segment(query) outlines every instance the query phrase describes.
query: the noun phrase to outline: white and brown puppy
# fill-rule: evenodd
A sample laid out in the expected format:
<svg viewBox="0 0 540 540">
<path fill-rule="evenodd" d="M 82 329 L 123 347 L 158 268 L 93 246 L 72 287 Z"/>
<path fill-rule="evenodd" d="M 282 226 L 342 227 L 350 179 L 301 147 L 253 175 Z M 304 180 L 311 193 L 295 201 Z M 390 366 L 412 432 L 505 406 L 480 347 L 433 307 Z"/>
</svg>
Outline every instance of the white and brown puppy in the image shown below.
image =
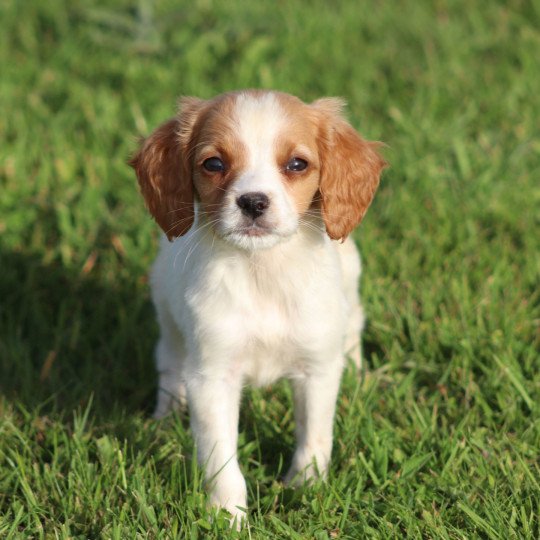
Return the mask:
<svg viewBox="0 0 540 540">
<path fill-rule="evenodd" d="M 204 467 L 212 502 L 241 518 L 246 505 L 246 485 L 236 457 L 239 404 L 244 384 L 266 385 L 284 376 L 293 381 L 297 445 L 286 481 L 304 480 L 327 471 L 331 453 L 333 416 L 345 354 L 349 354 L 359 366 L 363 312 L 357 296 L 360 263 L 354 243 L 346 237 L 361 220 L 373 198 L 385 163 L 376 151 L 378 144 L 363 140 L 341 116 L 342 100 L 334 98 L 320 99 L 309 105 L 285 93 L 249 90 L 224 94 L 210 100 L 182 98 L 178 115 L 154 130 L 132 160 L 147 206 L 166 235 L 151 274 L 151 287 L 161 332 L 156 351 L 159 385 L 156 418 L 187 402 L 200 463 Z"/>
</svg>

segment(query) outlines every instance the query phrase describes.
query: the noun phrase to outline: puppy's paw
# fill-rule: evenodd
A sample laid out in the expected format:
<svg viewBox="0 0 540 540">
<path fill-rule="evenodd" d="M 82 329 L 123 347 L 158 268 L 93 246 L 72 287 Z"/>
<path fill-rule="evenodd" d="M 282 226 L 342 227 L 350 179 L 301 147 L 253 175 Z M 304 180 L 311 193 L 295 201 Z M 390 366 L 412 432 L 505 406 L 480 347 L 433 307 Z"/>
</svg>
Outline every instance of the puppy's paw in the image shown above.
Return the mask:
<svg viewBox="0 0 540 540">
<path fill-rule="evenodd" d="M 305 484 L 309 484 L 315 479 L 320 478 L 325 479 L 329 461 L 324 452 L 315 452 L 300 448 L 296 449 L 291 466 L 286 474 L 284 478 L 284 483 L 291 487 L 299 487 Z"/>
<path fill-rule="evenodd" d="M 244 508 L 238 507 L 233 508 L 235 509 L 229 508 L 224 508 L 231 514 L 230 523 L 230 527 L 239 531 L 243 528 L 248 524 L 247 514 Z"/>
<path fill-rule="evenodd" d="M 217 473 L 212 482 L 209 483 L 209 503 L 212 507 L 224 509 L 231 514 L 231 525 L 239 529 L 247 518 L 247 489 L 245 481 L 240 471 L 237 467 L 226 467 Z"/>
<path fill-rule="evenodd" d="M 231 515 L 230 522 L 230 527 L 239 530 L 247 523 L 247 494 L 245 488 L 245 483 L 241 486 L 236 486 L 240 489 L 233 489 L 230 493 L 226 494 L 221 490 L 217 493 L 214 489 L 210 495 L 210 505 L 216 508 L 220 508 L 225 510 Z"/>
<path fill-rule="evenodd" d="M 310 464 L 303 468 L 304 469 L 299 469 L 293 465 L 289 469 L 283 479 L 284 484 L 290 487 L 297 488 L 301 487 L 310 483 L 315 479 L 320 477 L 320 476 L 314 464 Z"/>
<path fill-rule="evenodd" d="M 157 402 L 153 415 L 153 419 L 161 419 L 173 412 L 181 412 L 187 410 L 187 400 L 185 383 L 179 379 L 175 381 L 160 381 L 160 387 L 158 391 Z"/>
</svg>

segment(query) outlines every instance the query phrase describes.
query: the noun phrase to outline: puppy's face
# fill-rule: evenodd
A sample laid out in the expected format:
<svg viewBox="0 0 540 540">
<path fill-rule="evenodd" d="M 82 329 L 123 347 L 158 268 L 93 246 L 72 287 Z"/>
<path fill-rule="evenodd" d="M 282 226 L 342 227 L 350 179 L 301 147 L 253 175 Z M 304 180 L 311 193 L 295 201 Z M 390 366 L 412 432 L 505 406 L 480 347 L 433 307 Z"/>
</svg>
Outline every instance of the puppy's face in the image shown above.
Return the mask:
<svg viewBox="0 0 540 540">
<path fill-rule="evenodd" d="M 308 211 L 318 190 L 320 173 L 315 120 L 307 114 L 307 107 L 291 96 L 263 93 L 228 96 L 210 107 L 200 118 L 200 128 L 193 134 L 193 182 L 201 204 L 201 208 L 221 236 L 237 246 L 253 249 L 271 246 L 296 232 L 301 216 Z"/>
<path fill-rule="evenodd" d="M 384 163 L 375 150 L 376 144 L 365 141 L 340 117 L 342 102 L 332 98 L 319 100 L 309 106 L 291 95 L 262 90 L 225 94 L 209 101 L 187 98 L 182 100 L 179 116 L 158 128 L 145 142 L 131 162 L 137 172 L 142 192 L 152 213 L 169 238 L 184 234 L 192 225 L 194 216 L 193 205 L 194 197 L 199 200 L 201 214 L 220 236 L 232 244 L 245 249 L 254 249 L 270 247 L 295 233 L 303 217 L 312 212 L 321 212 L 330 238 L 343 239 L 362 218 L 374 195 Z"/>
</svg>

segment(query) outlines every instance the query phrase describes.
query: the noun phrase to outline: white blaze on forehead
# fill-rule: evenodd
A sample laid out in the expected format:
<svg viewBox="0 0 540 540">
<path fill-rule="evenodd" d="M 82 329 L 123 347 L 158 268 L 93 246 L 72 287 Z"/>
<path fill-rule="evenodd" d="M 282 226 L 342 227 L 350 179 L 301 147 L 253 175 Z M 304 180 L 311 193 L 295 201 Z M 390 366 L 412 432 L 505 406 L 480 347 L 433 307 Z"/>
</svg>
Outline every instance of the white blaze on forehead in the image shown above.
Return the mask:
<svg viewBox="0 0 540 540">
<path fill-rule="evenodd" d="M 280 97 L 274 93 L 266 92 L 261 94 L 253 93 L 236 94 L 232 114 L 239 145 L 246 158 L 243 166 L 238 172 L 237 176 L 228 188 L 220 215 L 219 228 L 231 242 L 245 249 L 268 248 L 295 233 L 298 227 L 298 215 L 293 201 L 287 191 L 281 169 L 282 164 L 277 163 L 276 151 L 288 125 L 287 112 L 280 102 Z M 238 199 L 241 195 L 253 192 L 265 193 L 269 200 L 269 204 L 258 223 L 260 227 L 266 228 L 267 233 L 260 237 L 246 235 L 244 230 L 251 222 L 246 222 L 246 218 L 238 204 Z"/>
<path fill-rule="evenodd" d="M 275 94 L 271 93 L 265 93 L 260 95 L 246 94 L 241 94 L 237 97 L 233 114 L 239 130 L 238 135 L 248 151 L 249 167 L 261 170 L 261 167 L 276 166 L 275 159 L 275 142 L 279 135 L 284 130 L 286 121 L 286 114 Z"/>
</svg>

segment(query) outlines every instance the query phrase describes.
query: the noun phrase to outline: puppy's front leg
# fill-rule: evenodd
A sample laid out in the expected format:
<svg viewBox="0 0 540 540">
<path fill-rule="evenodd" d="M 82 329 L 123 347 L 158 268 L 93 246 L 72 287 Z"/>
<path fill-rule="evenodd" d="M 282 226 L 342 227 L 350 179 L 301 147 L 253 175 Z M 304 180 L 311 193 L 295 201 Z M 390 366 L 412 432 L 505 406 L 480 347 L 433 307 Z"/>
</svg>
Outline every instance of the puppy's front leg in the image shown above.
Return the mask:
<svg viewBox="0 0 540 540">
<path fill-rule="evenodd" d="M 285 477 L 285 483 L 300 484 L 318 475 L 325 477 L 331 456 L 333 423 L 336 402 L 343 364 L 341 357 L 336 361 L 325 366 L 323 370 L 311 373 L 293 382 L 297 445 L 290 468 Z"/>
<path fill-rule="evenodd" d="M 212 377 L 200 374 L 188 378 L 188 401 L 191 425 L 197 448 L 199 464 L 204 468 L 210 496 L 211 503 L 216 506 L 223 507 L 239 520 L 243 519 L 247 505 L 247 496 L 246 485 L 237 460 L 237 448 L 238 414 L 241 391 L 240 381 L 235 381 L 230 378 Z"/>
</svg>

